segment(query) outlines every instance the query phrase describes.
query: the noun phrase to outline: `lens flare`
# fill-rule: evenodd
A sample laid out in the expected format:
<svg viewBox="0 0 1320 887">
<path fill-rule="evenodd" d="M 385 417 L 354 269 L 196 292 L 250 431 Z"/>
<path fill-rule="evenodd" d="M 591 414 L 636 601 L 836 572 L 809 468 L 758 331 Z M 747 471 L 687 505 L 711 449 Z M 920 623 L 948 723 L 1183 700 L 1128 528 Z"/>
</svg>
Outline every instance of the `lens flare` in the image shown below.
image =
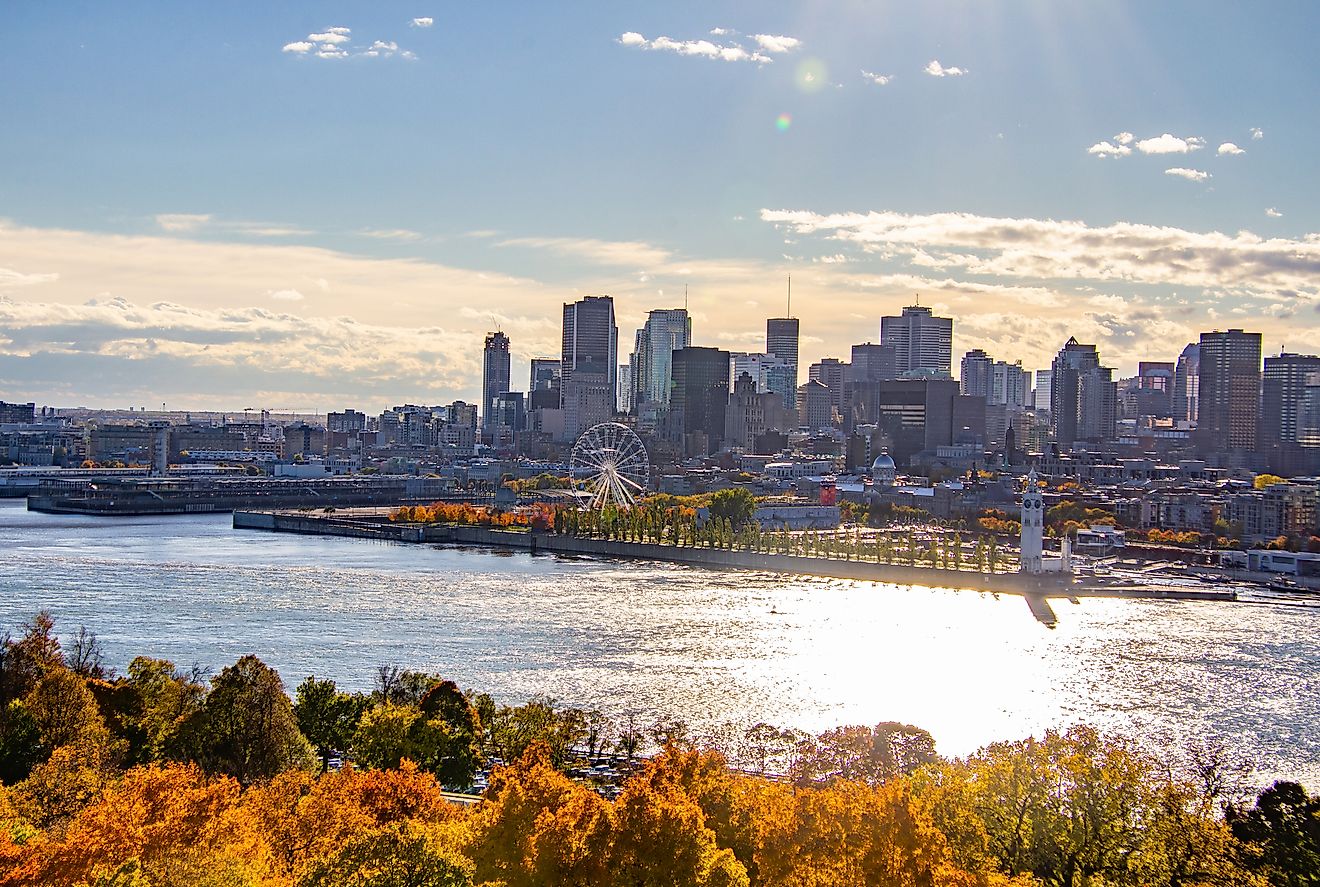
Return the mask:
<svg viewBox="0 0 1320 887">
<path fill-rule="evenodd" d="M 783 113 L 778 116 L 775 125 L 778 131 L 785 132 L 789 129 L 792 123 L 791 115 L 787 113 Z"/>
<path fill-rule="evenodd" d="M 830 84 L 828 71 L 825 65 L 820 59 L 812 58 L 806 58 L 798 64 L 795 74 L 795 81 L 798 88 L 805 93 L 815 93 Z"/>
</svg>

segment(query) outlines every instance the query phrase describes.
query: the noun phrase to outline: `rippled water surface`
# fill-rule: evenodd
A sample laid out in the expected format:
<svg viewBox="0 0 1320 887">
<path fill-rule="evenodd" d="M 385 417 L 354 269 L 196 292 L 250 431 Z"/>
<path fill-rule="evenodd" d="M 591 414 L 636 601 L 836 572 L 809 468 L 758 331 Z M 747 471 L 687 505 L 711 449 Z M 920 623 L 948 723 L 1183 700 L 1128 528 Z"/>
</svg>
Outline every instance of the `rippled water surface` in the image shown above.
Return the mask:
<svg viewBox="0 0 1320 887">
<path fill-rule="evenodd" d="M 895 719 L 930 729 L 943 753 L 966 753 L 985 743 L 1084 721 L 1141 733 L 1204 734 L 1225 739 L 1255 759 L 1264 778 L 1285 774 L 1320 787 L 1320 608 L 1274 604 L 1091 600 L 1056 603 L 1058 629 L 1041 627 L 1017 597 L 632 562 L 628 563 L 231 530 L 229 516 L 104 519 L 31 514 L 19 502 L 0 502 L 0 620 L 10 631 L 39 608 L 51 609 L 65 635 L 83 623 L 100 635 L 112 664 L 121 669 L 139 653 L 217 668 L 252 652 L 280 670 L 290 688 L 310 673 L 363 689 L 382 662 L 439 672 L 510 702 L 545 693 L 563 702 L 649 718 L 661 714 L 683 718 L 699 732 L 721 724 L 765 721 L 809 729 Z"/>
</svg>

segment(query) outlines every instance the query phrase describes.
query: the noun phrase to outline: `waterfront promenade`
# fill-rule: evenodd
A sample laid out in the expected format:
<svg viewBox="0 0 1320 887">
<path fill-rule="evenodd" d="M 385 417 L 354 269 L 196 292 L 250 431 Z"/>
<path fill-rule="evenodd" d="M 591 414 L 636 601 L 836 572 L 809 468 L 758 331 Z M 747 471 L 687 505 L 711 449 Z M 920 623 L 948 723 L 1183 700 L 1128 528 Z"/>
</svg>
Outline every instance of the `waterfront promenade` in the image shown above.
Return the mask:
<svg viewBox="0 0 1320 887">
<path fill-rule="evenodd" d="M 662 561 L 719 569 L 734 569 L 886 583 L 900 585 L 1023 595 L 1038 619 L 1048 625 L 1055 621 L 1046 598 L 1112 597 L 1231 601 L 1236 595 L 1229 589 L 1139 586 L 1093 581 L 1081 582 L 1068 575 L 1025 576 L 1016 572 L 988 572 L 877 562 L 873 560 L 760 552 L 736 549 L 611 540 L 545 532 L 447 524 L 392 523 L 384 509 L 357 509 L 350 512 L 265 511 L 235 511 L 233 521 L 234 528 L 370 539 L 408 543 L 478 545 L 560 555 Z"/>
</svg>

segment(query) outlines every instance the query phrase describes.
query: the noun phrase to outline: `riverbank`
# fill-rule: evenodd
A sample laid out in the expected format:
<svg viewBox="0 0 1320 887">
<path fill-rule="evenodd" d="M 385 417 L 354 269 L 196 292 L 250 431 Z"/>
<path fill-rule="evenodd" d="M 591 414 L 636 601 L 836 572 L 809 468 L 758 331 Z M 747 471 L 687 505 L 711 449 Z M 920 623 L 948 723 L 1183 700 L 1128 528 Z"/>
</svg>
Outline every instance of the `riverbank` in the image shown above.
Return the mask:
<svg viewBox="0 0 1320 887">
<path fill-rule="evenodd" d="M 1039 621 L 1049 625 L 1055 622 L 1046 598 L 1106 597 L 1222 601 L 1236 600 L 1234 591 L 1226 589 L 1109 585 L 1099 581 L 1077 582 L 1072 576 L 1058 575 L 1033 576 L 1004 572 L 993 573 L 820 557 L 589 538 L 544 532 L 442 524 L 391 523 L 383 510 L 375 509 L 341 513 L 273 511 L 235 511 L 233 521 L 234 528 L 412 543 L 475 545 L 561 555 L 659 561 L 719 569 L 747 570 L 913 586 L 1019 595 L 1026 597 Z"/>
</svg>

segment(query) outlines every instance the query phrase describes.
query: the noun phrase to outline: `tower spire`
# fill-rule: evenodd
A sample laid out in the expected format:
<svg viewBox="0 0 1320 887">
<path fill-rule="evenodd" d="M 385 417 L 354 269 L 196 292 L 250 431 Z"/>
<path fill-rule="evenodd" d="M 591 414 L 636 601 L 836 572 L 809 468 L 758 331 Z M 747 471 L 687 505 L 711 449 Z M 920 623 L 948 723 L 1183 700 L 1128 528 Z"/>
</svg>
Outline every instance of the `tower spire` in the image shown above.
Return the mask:
<svg viewBox="0 0 1320 887">
<path fill-rule="evenodd" d="M 786 317 L 792 317 L 791 306 L 791 273 L 787 277 L 787 296 Z"/>
</svg>

